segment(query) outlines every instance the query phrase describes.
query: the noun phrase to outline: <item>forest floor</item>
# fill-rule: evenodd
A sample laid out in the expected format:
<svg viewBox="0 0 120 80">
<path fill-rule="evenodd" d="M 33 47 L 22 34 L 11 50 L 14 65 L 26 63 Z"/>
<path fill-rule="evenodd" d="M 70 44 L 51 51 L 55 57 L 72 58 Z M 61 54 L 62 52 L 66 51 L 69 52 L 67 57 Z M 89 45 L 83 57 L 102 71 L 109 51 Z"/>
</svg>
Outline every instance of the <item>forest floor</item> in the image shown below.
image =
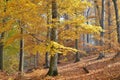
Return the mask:
<svg viewBox="0 0 120 80">
<path fill-rule="evenodd" d="M 80 62 L 75 63 L 71 62 L 65 62 L 67 63 L 63 62 L 62 64 L 62 62 L 58 65 L 59 67 L 58 66 L 59 75 L 55 77 L 45 76 L 48 70 L 49 69 L 41 69 L 33 70 L 33 71 L 29 73 L 25 73 L 23 78 L 21 79 L 18 77 L 14 80 L 120 80 L 120 58 L 116 58 L 115 60 L 111 60 L 111 58 L 116 54 L 107 54 L 105 58 L 100 60 L 96 60 L 97 56 L 98 55 L 94 55 L 82 58 Z M 14 79 L 12 77 L 16 78 L 16 75 L 10 76 L 8 76 L 4 77 L 5 74 L 4 73 L 0 73 L 0 80 L 7 80 L 9 77 L 9 80 L 10 80 Z"/>
</svg>

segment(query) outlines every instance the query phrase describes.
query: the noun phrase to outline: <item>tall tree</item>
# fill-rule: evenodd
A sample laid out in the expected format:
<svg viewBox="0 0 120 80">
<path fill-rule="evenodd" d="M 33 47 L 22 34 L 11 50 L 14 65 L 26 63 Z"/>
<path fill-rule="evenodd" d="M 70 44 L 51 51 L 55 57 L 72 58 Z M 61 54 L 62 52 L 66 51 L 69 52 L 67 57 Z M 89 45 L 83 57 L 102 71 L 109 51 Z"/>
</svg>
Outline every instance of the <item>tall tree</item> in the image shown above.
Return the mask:
<svg viewBox="0 0 120 80">
<path fill-rule="evenodd" d="M 4 46 L 2 40 L 0 43 L 0 70 L 3 70 L 3 48 Z M 1 41 L 4 37 L 4 33 L 2 33 L 0 37 Z"/>
<path fill-rule="evenodd" d="M 45 57 L 45 68 L 49 68 L 49 52 L 46 52 Z M 48 26 L 47 37 L 48 41 L 50 41 L 50 30 L 51 30 Z"/>
<path fill-rule="evenodd" d="M 80 60 L 80 56 L 79 52 L 76 52 L 75 58 L 75 62 L 79 62 Z M 79 39 L 75 39 L 75 47 L 78 51 L 79 47 Z M 76 32 L 75 32 L 77 36 L 78 34 L 78 30 L 77 32 L 78 26 L 76 26 Z M 79 17 L 76 15 L 78 15 L 76 10 L 75 13 L 76 17 Z"/>
<path fill-rule="evenodd" d="M 58 55 L 57 53 L 53 55 L 51 55 L 50 61 L 50 65 L 49 70 L 47 74 L 47 75 L 51 76 L 55 76 L 58 75 L 57 63 Z M 52 0 L 52 19 L 57 19 L 57 15 L 58 17 L 57 12 L 57 2 L 56 1 L 58 0 Z M 55 25 L 51 28 L 51 37 L 50 35 L 51 41 L 53 41 L 57 42 L 57 26 Z M 55 24 L 55 22 L 54 21 L 51 23 Z"/>
<path fill-rule="evenodd" d="M 102 6 L 101 17 L 100 26 L 103 28 L 101 29 L 105 29 L 105 6 L 106 0 L 102 0 Z M 100 41 L 100 45 L 103 46 L 104 44 L 104 32 L 102 31 L 100 35 L 101 39 Z M 104 52 L 103 54 L 103 50 L 102 53 L 101 51 L 97 59 L 103 59 L 101 58 L 105 57 Z"/>
<path fill-rule="evenodd" d="M 75 58 L 75 62 L 79 62 L 80 60 L 80 56 L 79 52 L 76 52 Z M 79 42 L 78 41 L 80 40 L 76 39 L 75 40 L 75 48 L 78 49 L 79 49 L 78 46 Z"/>
<path fill-rule="evenodd" d="M 108 39 L 111 40 L 111 35 L 110 28 L 112 24 L 111 19 L 111 0 L 108 0 L 107 7 L 108 5 L 108 31 L 109 29 L 108 37 L 109 35 Z M 111 47 L 111 43 L 110 42 L 108 46 L 109 46 L 110 49 Z"/>
<path fill-rule="evenodd" d="M 3 57 L 3 51 L 4 47 L 2 39 L 3 41 L 5 32 L 2 32 L 0 35 L 0 70 L 3 70 L 3 59 L 4 55 Z M 5 3 L 3 12 L 5 13 L 6 11 L 6 4 L 8 0 L 5 0 L 4 4 Z M 4 17 L 2 21 L 3 27 L 5 27 L 6 18 Z"/>
<path fill-rule="evenodd" d="M 114 4 L 115 13 L 116 19 L 117 32 L 117 40 L 120 45 L 120 26 L 119 15 L 119 11 L 118 7 L 117 0 L 112 0 Z M 119 56 L 120 56 L 120 51 L 118 51 L 118 52 L 115 56 L 115 58 Z"/>
<path fill-rule="evenodd" d="M 45 57 L 45 68 L 49 68 L 50 64 L 49 66 L 49 52 L 46 52 Z M 50 17 L 51 19 L 49 12 L 50 14 L 49 4 L 47 2 L 47 23 L 49 26 L 50 22 Z M 48 26 L 47 31 L 47 40 L 49 43 L 50 39 L 50 34 L 51 30 Z M 49 0 L 47 0 L 47 1 L 48 1 Z"/>
<path fill-rule="evenodd" d="M 19 22 L 20 24 L 20 32 L 21 36 L 20 43 L 20 51 L 19 58 L 20 56 L 19 63 L 19 70 L 22 75 L 24 68 L 24 46 L 23 33 L 23 26 L 21 22 Z"/>
</svg>

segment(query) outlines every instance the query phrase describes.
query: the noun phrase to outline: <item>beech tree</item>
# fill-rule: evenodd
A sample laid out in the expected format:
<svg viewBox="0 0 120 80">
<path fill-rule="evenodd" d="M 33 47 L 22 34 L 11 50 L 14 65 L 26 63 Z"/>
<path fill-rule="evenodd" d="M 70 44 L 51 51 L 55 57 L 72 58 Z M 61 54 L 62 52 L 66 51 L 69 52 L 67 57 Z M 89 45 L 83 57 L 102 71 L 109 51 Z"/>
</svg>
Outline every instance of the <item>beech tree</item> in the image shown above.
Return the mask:
<svg viewBox="0 0 120 80">
<path fill-rule="evenodd" d="M 112 24 L 111 20 L 112 16 L 111 11 L 111 4 L 110 0 L 108 0 L 107 4 L 108 8 L 108 24 L 109 34 L 108 32 L 109 38 L 107 39 L 111 40 L 111 34 L 110 36 L 111 32 L 110 34 L 110 28 Z M 109 43 L 109 48 L 111 48 L 111 43 Z"/>
<path fill-rule="evenodd" d="M 57 64 L 57 60 L 58 56 L 57 52 L 55 55 L 51 55 L 50 62 L 50 67 L 48 72 L 47 75 L 54 76 L 58 75 Z M 57 19 L 58 15 L 57 10 L 57 4 L 56 0 L 52 0 L 52 19 Z M 51 28 L 51 36 L 50 37 L 51 41 L 53 41 L 57 42 L 57 26 L 55 25 L 53 26 L 55 27 Z M 55 24 L 55 22 L 54 21 L 51 23 Z"/>
<path fill-rule="evenodd" d="M 102 0 L 102 8 L 101 15 L 100 26 L 103 28 L 101 29 L 105 29 L 105 8 L 106 10 L 105 6 L 106 0 Z M 101 33 L 100 37 L 101 35 L 100 45 L 103 46 L 104 44 L 104 32 L 101 32 Z M 101 59 L 105 56 L 103 52 L 104 51 L 100 52 L 99 57 L 96 59 Z"/>
<path fill-rule="evenodd" d="M 115 12 L 116 20 L 117 32 L 117 40 L 120 45 L 120 26 L 119 15 L 119 11 L 118 7 L 117 0 L 112 0 L 114 5 Z M 119 57 L 120 55 L 120 51 L 118 51 L 118 52 L 115 56 L 115 57 Z"/>
<path fill-rule="evenodd" d="M 47 75 L 51 76 L 55 76 L 58 75 L 57 63 L 58 57 L 58 53 L 61 54 L 65 55 L 69 52 L 76 53 L 76 58 L 75 56 L 76 61 L 79 61 L 79 53 L 84 53 L 84 51 L 83 50 L 79 50 L 79 46 L 80 44 L 78 41 L 80 37 L 80 35 L 92 34 L 94 35 L 95 34 L 100 35 L 100 33 L 102 30 L 103 29 L 99 26 L 94 25 L 90 24 L 86 24 L 87 20 L 83 14 L 84 10 L 89 7 L 91 6 L 91 4 L 85 0 L 86 1 L 80 0 L 52 0 L 48 1 L 44 0 L 38 1 L 40 0 L 8 0 L 10 1 L 6 4 L 7 10 L 6 14 L 9 15 L 9 19 L 8 20 L 12 23 L 9 23 L 5 22 L 10 26 L 5 26 L 4 28 L 0 29 L 0 33 L 7 31 L 17 30 L 17 31 L 12 33 L 14 34 L 8 38 L 6 38 L 4 44 L 5 46 L 9 46 L 11 44 L 16 41 L 18 41 L 19 46 L 17 46 L 17 49 L 19 49 L 20 56 L 19 57 L 19 71 L 21 72 L 25 71 L 23 70 L 24 64 L 24 52 L 26 56 L 27 55 L 36 55 L 36 53 L 40 53 L 40 55 L 46 55 L 46 67 L 49 67 L 49 71 L 48 71 Z M 64 40 L 69 40 L 74 41 L 76 42 L 75 46 L 76 49 L 64 46 L 62 41 L 66 41 Z M 65 20 L 64 20 L 60 22 L 60 16 L 65 15 L 63 14 L 67 14 L 69 17 L 69 19 Z M 50 54 L 50 66 L 48 63 L 48 57 Z M 69 25 L 69 28 L 66 29 L 66 25 Z M 46 6 L 48 4 L 51 6 Z M 4 14 L 1 15 L 4 16 Z M 65 4 L 68 3 L 67 5 Z M 14 52 L 17 53 L 19 52 Z"/>
<path fill-rule="evenodd" d="M 3 48 L 4 50 L 4 45 L 3 41 L 5 33 L 5 31 L 2 31 L 1 35 L 0 33 L 0 70 L 3 70 L 3 64 L 4 66 L 3 62 L 4 54 Z M 1 14 L 5 14 L 6 12 L 7 8 L 6 10 L 6 4 L 8 0 L 3 1 L 3 0 L 1 2 L 1 4 L 4 3 L 1 7 L 2 7 L 2 11 L 0 12 L 4 12 Z M 6 15 L 3 15 L 5 16 L 1 16 L 3 17 L 1 21 L 2 22 L 1 25 L 2 23 L 2 28 L 6 27 L 5 26 L 6 21 L 7 17 Z"/>
</svg>

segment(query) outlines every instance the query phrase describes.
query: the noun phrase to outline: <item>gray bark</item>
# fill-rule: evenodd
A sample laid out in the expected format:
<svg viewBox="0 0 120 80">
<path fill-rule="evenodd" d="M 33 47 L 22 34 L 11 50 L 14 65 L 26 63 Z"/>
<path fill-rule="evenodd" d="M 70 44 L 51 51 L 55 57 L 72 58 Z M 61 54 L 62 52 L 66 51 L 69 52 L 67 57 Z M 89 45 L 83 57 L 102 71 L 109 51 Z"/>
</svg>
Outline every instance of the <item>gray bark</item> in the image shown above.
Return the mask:
<svg viewBox="0 0 120 80">
<path fill-rule="evenodd" d="M 111 32 L 110 34 L 110 28 L 112 24 L 111 19 L 111 4 L 110 0 L 108 0 L 108 5 L 107 3 L 108 7 L 108 29 L 109 31 L 108 35 L 109 35 L 108 39 L 111 40 L 111 34 L 110 36 Z M 109 46 L 110 49 L 111 47 L 111 41 L 108 46 Z"/>
<path fill-rule="evenodd" d="M 50 65 L 49 70 L 47 74 L 47 75 L 51 76 L 55 76 L 58 75 L 57 62 L 58 58 L 58 54 L 56 52 L 56 54 L 52 56 L 51 54 Z M 52 0 L 52 19 L 57 19 L 57 15 L 58 17 L 57 12 L 57 5 L 56 0 Z M 51 36 L 51 41 L 56 41 L 57 43 L 57 29 L 55 24 L 54 26 L 56 27 L 51 28 L 51 35 L 50 38 Z M 56 22 L 52 22 L 53 24 Z"/>
<path fill-rule="evenodd" d="M 37 52 L 35 56 L 34 54 L 34 68 L 37 69 L 39 65 L 39 53 Z"/>
<path fill-rule="evenodd" d="M 119 15 L 119 11 L 118 7 L 117 0 L 112 0 L 114 5 L 115 13 L 116 19 L 117 31 L 117 35 L 118 39 L 117 40 L 120 45 L 120 26 Z M 119 52 L 115 55 L 115 59 L 117 57 L 120 57 L 120 51 L 117 51 Z"/>
<path fill-rule="evenodd" d="M 45 68 L 49 68 L 49 52 L 46 52 L 45 57 Z M 50 41 L 50 37 L 51 35 L 50 34 L 51 30 L 48 26 L 47 36 L 47 40 Z M 47 12 L 47 24 L 49 24 L 49 20 L 50 18 L 49 13 L 49 9 Z"/>
<path fill-rule="evenodd" d="M 20 49 L 19 58 L 20 56 L 19 61 L 19 70 L 21 74 L 23 73 L 24 69 L 24 43 L 23 36 L 22 36 L 20 40 Z M 20 28 L 21 30 L 20 34 L 23 35 L 23 29 L 22 27 Z M 20 26 L 22 26 L 21 23 L 20 21 Z"/>
<path fill-rule="evenodd" d="M 49 54 L 50 53 L 46 52 L 45 57 L 45 68 L 49 68 L 50 64 L 49 66 Z"/>
<path fill-rule="evenodd" d="M 97 3 L 97 0 L 94 0 L 95 8 L 96 19 L 97 23 L 96 21 L 97 25 L 99 24 L 100 26 L 100 9 Z"/>
<path fill-rule="evenodd" d="M 105 29 L 105 4 L 106 0 L 102 0 L 102 10 L 101 17 L 100 26 L 103 28 L 101 29 Z M 104 32 L 101 32 L 100 37 L 101 37 L 100 44 L 102 47 L 104 44 Z M 97 59 L 101 59 L 105 57 L 104 53 L 102 52 L 101 51 Z"/>
<path fill-rule="evenodd" d="M 5 32 L 4 32 L 0 34 L 0 71 L 1 69 L 3 72 L 3 67 L 4 63 L 3 65 L 4 61 L 3 63 L 4 54 L 3 56 L 4 51 L 3 53 L 4 49 L 3 51 L 4 47 L 3 42 L 1 40 L 5 38 L 4 37 Z M 6 18 L 3 18 L 2 24 L 3 22 L 3 28 L 6 21 Z M 4 11 L 5 13 L 6 11 L 6 6 L 5 4 Z M 5 0 L 5 2 L 6 4 L 8 0 Z"/>
<path fill-rule="evenodd" d="M 97 3 L 97 0 L 94 0 L 94 5 L 95 9 L 94 7 L 95 15 L 95 25 L 99 25 L 100 27 L 100 9 Z M 99 42 L 96 38 L 95 43 L 95 45 L 99 45 Z"/>
<path fill-rule="evenodd" d="M 4 48 L 3 42 L 0 42 L 0 70 L 3 70 L 3 56 L 4 58 L 3 53 L 3 46 Z M 4 37 L 4 32 L 3 34 L 2 32 L 0 40 L 1 39 L 5 38 Z"/>
<path fill-rule="evenodd" d="M 79 52 L 76 52 L 75 58 L 75 62 L 79 62 L 80 60 L 80 56 Z M 78 39 L 75 39 L 75 47 L 78 51 Z"/>
<path fill-rule="evenodd" d="M 86 36 L 85 43 L 89 44 L 90 42 L 90 34 L 86 34 Z M 87 21 L 90 13 L 90 9 L 89 7 L 85 13 L 87 19 Z M 86 49 L 86 53 L 89 53 L 89 48 L 88 47 L 84 48 Z M 88 24 L 89 24 L 89 21 L 85 22 Z"/>
</svg>

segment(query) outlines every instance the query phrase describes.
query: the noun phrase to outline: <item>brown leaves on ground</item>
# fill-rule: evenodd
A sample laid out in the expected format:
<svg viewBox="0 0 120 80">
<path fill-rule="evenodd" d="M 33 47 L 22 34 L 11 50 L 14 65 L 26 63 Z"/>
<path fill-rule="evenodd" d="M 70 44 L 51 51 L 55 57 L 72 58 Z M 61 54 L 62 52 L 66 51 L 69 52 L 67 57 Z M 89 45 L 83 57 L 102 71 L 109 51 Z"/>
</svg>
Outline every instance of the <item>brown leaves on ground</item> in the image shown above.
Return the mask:
<svg viewBox="0 0 120 80">
<path fill-rule="evenodd" d="M 59 75 L 55 77 L 53 77 L 47 76 L 46 78 L 46 74 L 48 70 L 49 69 L 44 69 L 38 70 L 40 69 L 34 70 L 32 71 L 34 72 L 28 73 L 27 73 L 23 76 L 25 77 L 21 79 L 24 80 L 120 80 L 120 58 L 119 58 L 116 60 L 112 61 L 111 58 L 115 55 L 113 54 L 109 54 L 111 55 L 107 55 L 106 58 L 105 58 L 101 60 L 96 60 L 97 55 L 96 57 L 96 55 L 90 57 L 82 58 L 80 62 L 75 63 L 71 63 L 70 61 L 69 65 L 67 62 L 65 65 L 65 62 L 63 66 L 62 63 L 60 64 L 58 68 L 59 72 Z M 87 69 L 89 72 L 90 73 L 85 73 L 87 72 L 83 69 L 83 67 Z"/>
</svg>

